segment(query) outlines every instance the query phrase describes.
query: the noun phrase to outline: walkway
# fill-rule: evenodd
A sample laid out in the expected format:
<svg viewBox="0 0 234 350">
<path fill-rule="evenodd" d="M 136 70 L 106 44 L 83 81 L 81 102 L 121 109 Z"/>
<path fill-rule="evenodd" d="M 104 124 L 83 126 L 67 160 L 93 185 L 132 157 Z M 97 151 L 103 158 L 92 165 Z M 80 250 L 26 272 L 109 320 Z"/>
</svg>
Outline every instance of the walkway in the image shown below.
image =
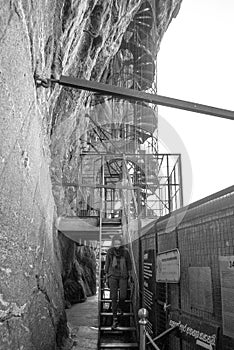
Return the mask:
<svg viewBox="0 0 234 350">
<path fill-rule="evenodd" d="M 73 305 L 70 309 L 66 310 L 67 318 L 69 326 L 72 332 L 72 337 L 74 341 L 74 345 L 71 350 L 97 350 L 98 336 L 98 294 L 89 298 L 83 303 Z"/>
</svg>

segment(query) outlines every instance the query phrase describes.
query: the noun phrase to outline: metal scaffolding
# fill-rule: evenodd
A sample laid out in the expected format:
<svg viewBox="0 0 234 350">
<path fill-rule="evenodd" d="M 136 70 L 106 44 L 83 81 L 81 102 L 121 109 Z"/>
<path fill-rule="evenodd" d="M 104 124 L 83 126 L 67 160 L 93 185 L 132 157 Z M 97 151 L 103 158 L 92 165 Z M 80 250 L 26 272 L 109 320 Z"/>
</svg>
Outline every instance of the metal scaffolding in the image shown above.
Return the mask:
<svg viewBox="0 0 234 350">
<path fill-rule="evenodd" d="M 65 193 L 70 205 L 69 212 L 81 217 L 88 216 L 101 217 L 107 219 L 121 218 L 125 223 L 136 219 L 157 218 L 183 205 L 181 165 L 180 154 L 159 154 L 157 138 L 158 128 L 158 116 L 157 103 L 154 99 L 156 95 L 156 56 L 155 43 L 156 23 L 154 2 L 144 1 L 127 29 L 118 52 L 112 59 L 101 78 L 106 84 L 62 76 L 57 82 L 64 86 L 84 89 L 91 92 L 87 100 L 85 116 L 89 122 L 87 130 L 80 139 L 81 151 L 79 165 L 79 170 L 76 183 L 64 183 Z M 102 208 L 102 199 L 104 203 Z"/>
</svg>

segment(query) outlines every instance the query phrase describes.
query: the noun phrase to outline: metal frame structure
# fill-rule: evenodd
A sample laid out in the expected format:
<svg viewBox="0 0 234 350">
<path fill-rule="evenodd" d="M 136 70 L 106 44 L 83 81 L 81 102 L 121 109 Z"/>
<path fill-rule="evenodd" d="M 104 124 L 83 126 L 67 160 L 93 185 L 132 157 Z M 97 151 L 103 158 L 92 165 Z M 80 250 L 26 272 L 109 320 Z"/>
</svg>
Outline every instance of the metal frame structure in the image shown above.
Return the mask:
<svg viewBox="0 0 234 350">
<path fill-rule="evenodd" d="M 75 200 L 71 200 L 71 208 L 77 216 L 100 216 L 101 191 L 104 190 L 104 199 L 103 218 L 114 218 L 122 216 L 119 207 L 124 208 L 123 196 L 128 197 L 129 205 L 129 215 L 134 220 L 138 214 L 142 218 L 157 218 L 181 207 L 183 203 L 181 167 L 181 158 L 180 154 L 119 154 L 113 153 L 109 154 L 92 152 L 83 154 L 80 160 L 80 169 L 77 182 L 62 182 L 66 192 L 73 191 L 74 195 L 70 198 Z"/>
</svg>

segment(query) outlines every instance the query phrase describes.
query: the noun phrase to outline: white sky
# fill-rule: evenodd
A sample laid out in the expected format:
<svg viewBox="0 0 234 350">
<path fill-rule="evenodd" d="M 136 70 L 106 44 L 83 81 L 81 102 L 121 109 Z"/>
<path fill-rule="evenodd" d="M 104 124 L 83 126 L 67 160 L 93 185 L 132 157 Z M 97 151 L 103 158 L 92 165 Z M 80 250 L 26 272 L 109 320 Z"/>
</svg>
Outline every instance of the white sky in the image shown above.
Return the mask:
<svg viewBox="0 0 234 350">
<path fill-rule="evenodd" d="M 234 0 L 183 0 L 179 14 L 171 23 L 163 38 L 158 56 L 158 94 L 227 109 L 234 110 L 234 8 Z M 159 106 L 159 151 L 171 153 L 182 153 L 183 176 L 185 205 L 234 184 L 234 121 Z"/>
</svg>

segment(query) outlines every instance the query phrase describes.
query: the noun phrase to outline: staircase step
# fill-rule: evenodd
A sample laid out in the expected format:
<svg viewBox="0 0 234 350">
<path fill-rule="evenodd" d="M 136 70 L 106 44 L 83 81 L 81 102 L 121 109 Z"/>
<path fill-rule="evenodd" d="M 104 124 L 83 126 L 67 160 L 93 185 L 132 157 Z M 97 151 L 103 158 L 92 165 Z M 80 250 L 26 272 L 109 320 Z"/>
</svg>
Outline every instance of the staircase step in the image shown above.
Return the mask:
<svg viewBox="0 0 234 350">
<path fill-rule="evenodd" d="M 101 302 L 106 303 L 112 302 L 112 300 L 110 299 L 102 299 Z M 131 300 L 125 300 L 125 303 L 131 303 Z"/>
<path fill-rule="evenodd" d="M 110 291 L 110 288 L 106 287 L 102 288 L 101 287 L 101 291 Z M 131 291 L 131 288 L 126 289 L 129 291 Z M 105 278 L 104 277 L 104 279 L 105 279 Z M 119 291 L 119 288 L 118 289 Z"/>
<path fill-rule="evenodd" d="M 113 316 L 113 313 L 111 312 L 101 312 L 100 315 L 103 316 Z M 135 314 L 131 313 L 123 313 L 122 316 L 132 316 Z"/>
<path fill-rule="evenodd" d="M 110 327 L 100 327 L 100 331 L 109 331 L 107 332 L 111 331 L 109 332 L 122 331 L 134 331 L 137 329 L 134 327 L 125 327 L 119 326 L 114 329 L 111 328 L 113 327 L 108 326 Z"/>
<path fill-rule="evenodd" d="M 101 350 L 103 348 L 111 349 L 118 348 L 124 348 L 122 349 L 127 348 L 125 349 L 132 348 L 138 348 L 138 343 L 101 343 L 100 346 Z"/>
<path fill-rule="evenodd" d="M 114 218 L 110 219 L 106 218 L 103 218 L 102 221 L 102 226 L 107 225 L 111 226 L 114 225 L 119 225 L 117 226 L 121 225 L 121 218 Z"/>
<path fill-rule="evenodd" d="M 115 231 L 117 230 L 113 231 L 110 230 L 106 231 L 102 231 L 102 240 L 103 240 L 111 242 L 110 234 L 112 236 L 117 235 L 117 236 L 121 235 L 121 231 Z M 108 247 L 109 248 L 110 248 L 109 244 Z"/>
<path fill-rule="evenodd" d="M 104 227 L 102 227 L 102 232 L 112 232 L 121 233 L 122 231 L 122 227 L 106 226 Z"/>
</svg>

